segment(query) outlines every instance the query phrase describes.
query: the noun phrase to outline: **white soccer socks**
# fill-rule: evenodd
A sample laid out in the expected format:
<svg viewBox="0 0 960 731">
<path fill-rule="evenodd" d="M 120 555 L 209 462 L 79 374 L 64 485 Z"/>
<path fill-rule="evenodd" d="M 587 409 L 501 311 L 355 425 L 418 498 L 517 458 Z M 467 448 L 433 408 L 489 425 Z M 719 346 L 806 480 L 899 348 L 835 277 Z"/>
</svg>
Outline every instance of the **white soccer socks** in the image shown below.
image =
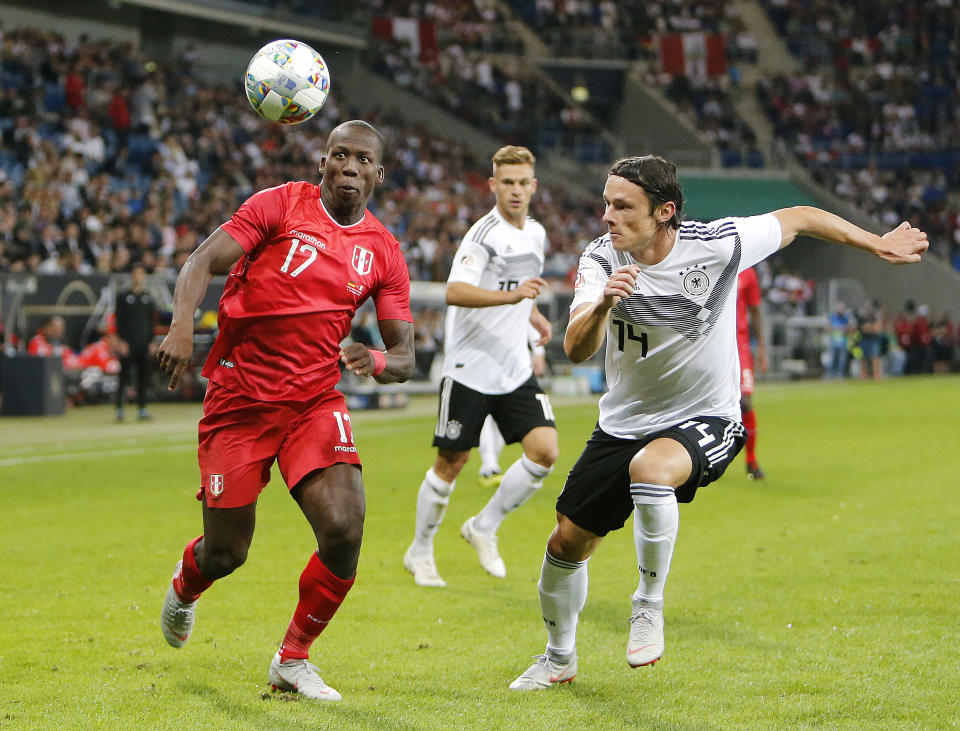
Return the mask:
<svg viewBox="0 0 960 731">
<path fill-rule="evenodd" d="M 499 458 L 505 444 L 505 442 L 494 420 L 488 415 L 483 425 L 479 439 L 478 452 L 481 458 L 480 476 L 500 473 Z"/>
<path fill-rule="evenodd" d="M 432 555 L 433 549 L 433 540 L 445 514 L 450 495 L 455 487 L 456 481 L 448 482 L 441 479 L 431 467 L 427 472 L 418 492 L 416 520 L 416 532 L 411 549 L 411 553 L 416 556 Z"/>
<path fill-rule="evenodd" d="M 655 607 L 662 606 L 664 589 L 678 532 L 679 512 L 675 492 L 670 486 L 639 482 L 631 484 L 630 489 L 635 506 L 634 523 L 634 536 L 640 577 L 637 590 L 633 595 L 633 600 L 644 601 Z"/>
<path fill-rule="evenodd" d="M 547 655 L 561 662 L 568 662 L 575 656 L 576 632 L 579 615 L 586 601 L 588 586 L 587 560 L 580 562 L 572 562 L 564 561 L 553 556 L 547 550 L 543 562 L 538 586 L 541 611 L 548 634 Z"/>
<path fill-rule="evenodd" d="M 525 502 L 541 487 L 546 476 L 551 472 L 552 468 L 544 467 L 530 460 L 525 454 L 521 454 L 520 458 L 510 466 L 504 474 L 497 490 L 481 511 L 474 518 L 473 529 L 480 534 L 495 535 L 507 515 Z"/>
</svg>

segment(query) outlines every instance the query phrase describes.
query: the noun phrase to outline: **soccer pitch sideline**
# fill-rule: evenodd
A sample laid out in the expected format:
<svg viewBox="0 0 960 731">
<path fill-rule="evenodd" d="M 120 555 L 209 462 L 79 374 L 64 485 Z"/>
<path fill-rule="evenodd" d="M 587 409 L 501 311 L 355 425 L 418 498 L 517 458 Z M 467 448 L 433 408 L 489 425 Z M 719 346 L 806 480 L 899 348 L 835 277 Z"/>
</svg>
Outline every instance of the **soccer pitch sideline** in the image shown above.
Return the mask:
<svg viewBox="0 0 960 731">
<path fill-rule="evenodd" d="M 258 530 L 246 565 L 203 595 L 192 640 L 180 651 L 165 645 L 157 623 L 162 597 L 184 543 L 200 532 L 195 445 L 196 405 L 157 406 L 151 424 L 113 424 L 109 407 L 76 409 L 62 419 L 0 420 L 0 611 L 0 729 L 171 729 L 670 728 L 956 728 L 960 712 L 957 447 L 960 377 L 937 377 L 874 382 L 761 384 L 756 394 L 760 459 L 769 479 L 748 483 L 740 456 L 723 478 L 681 509 L 681 530 L 666 596 L 666 653 L 656 666 L 631 671 L 623 658 L 636 565 L 630 528 L 611 534 L 590 562 L 590 592 L 578 632 L 579 675 L 574 683 L 535 694 L 506 689 L 546 643 L 535 591 L 545 542 L 555 520 L 553 502 L 597 417 L 594 401 L 555 399 L 562 458 L 539 494 L 505 521 L 499 540 L 509 574 L 502 581 L 486 575 L 457 529 L 490 495 L 476 483 L 476 458 L 464 470 L 437 539 L 436 556 L 446 589 L 418 589 L 400 563 L 413 531 L 416 490 L 432 458 L 433 398 L 418 399 L 404 412 L 354 413 L 356 439 L 365 463 L 368 515 L 357 584 L 312 653 L 324 679 L 344 694 L 341 703 L 320 704 L 268 692 L 267 668 L 296 603 L 297 579 L 312 549 L 311 531 L 276 478 L 260 497 Z M 504 452 L 503 467 L 516 458 L 516 446 Z"/>
</svg>

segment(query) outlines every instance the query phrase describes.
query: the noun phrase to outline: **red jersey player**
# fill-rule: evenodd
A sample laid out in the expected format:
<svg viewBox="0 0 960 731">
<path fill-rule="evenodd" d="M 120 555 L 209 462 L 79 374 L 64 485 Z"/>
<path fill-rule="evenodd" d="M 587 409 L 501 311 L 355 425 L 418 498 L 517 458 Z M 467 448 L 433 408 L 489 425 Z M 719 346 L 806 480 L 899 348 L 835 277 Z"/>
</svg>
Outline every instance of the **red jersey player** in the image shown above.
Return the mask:
<svg viewBox="0 0 960 731">
<path fill-rule="evenodd" d="M 755 337 L 757 345 L 757 365 L 761 372 L 765 372 L 768 367 L 766 349 L 763 334 L 760 306 L 762 297 L 757 275 L 753 268 L 748 268 L 738 275 L 737 310 L 737 337 L 741 374 L 741 399 L 740 403 L 743 424 L 747 432 L 745 450 L 747 474 L 750 479 L 761 479 L 765 476 L 756 459 L 756 417 L 752 402 L 752 397 L 754 386 L 754 361 L 751 349 L 751 333 Z"/>
<path fill-rule="evenodd" d="M 320 186 L 298 181 L 262 191 L 250 198 L 190 256 L 178 276 L 171 329 L 158 350 L 159 363 L 175 389 L 192 355 L 193 315 L 213 275 L 229 273 L 219 307 L 219 333 L 202 372 L 209 380 L 198 435 L 204 534 L 188 543 L 167 591 L 161 617 L 163 636 L 175 648 L 186 643 L 194 622 L 196 602 L 205 589 L 243 564 L 254 532 L 256 502 L 275 460 L 289 489 L 313 529 L 318 546 L 299 579 L 299 603 L 268 673 L 271 686 L 317 700 L 340 700 L 340 694 L 325 684 L 307 659 L 310 646 L 331 619 L 354 582 L 363 528 L 365 497 L 349 412 L 338 390 L 339 360 L 352 372 L 384 383 L 405 381 L 413 372 L 414 354 L 408 271 L 396 239 L 365 209 L 373 188 L 383 180 L 383 139 L 368 123 L 353 119 L 333 129 L 320 164 Z M 355 343 L 341 349 L 357 307 L 372 295 L 386 353 Z"/>
</svg>

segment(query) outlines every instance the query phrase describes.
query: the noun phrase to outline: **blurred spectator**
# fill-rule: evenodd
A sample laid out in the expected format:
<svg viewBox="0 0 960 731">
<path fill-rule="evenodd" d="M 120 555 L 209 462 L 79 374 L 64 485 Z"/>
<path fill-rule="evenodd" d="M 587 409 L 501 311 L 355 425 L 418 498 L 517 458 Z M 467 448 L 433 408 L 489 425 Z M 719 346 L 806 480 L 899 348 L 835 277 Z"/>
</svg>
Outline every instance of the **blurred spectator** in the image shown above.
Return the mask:
<svg viewBox="0 0 960 731">
<path fill-rule="evenodd" d="M 846 376 L 848 359 L 848 336 L 852 329 L 850 320 L 844 302 L 838 302 L 828 320 L 828 354 L 826 376 L 828 380 L 841 380 Z"/>
<path fill-rule="evenodd" d="M 355 342 L 360 343 L 370 348 L 375 348 L 377 345 L 370 322 L 370 314 L 368 310 L 362 310 L 354 320 L 351 328 L 350 335 L 351 339 Z"/>
<path fill-rule="evenodd" d="M 934 373 L 946 373 L 950 372 L 954 358 L 954 351 L 956 344 L 956 331 L 947 312 L 940 312 L 932 319 L 931 330 L 932 369 Z"/>
<path fill-rule="evenodd" d="M 798 274 L 784 269 L 774 275 L 772 285 L 767 294 L 767 299 L 775 311 L 781 314 L 796 316 L 804 316 L 812 314 L 813 297 L 815 286 L 814 280 L 806 279 Z"/>
<path fill-rule="evenodd" d="M 428 308 L 416 313 L 415 322 L 415 379 L 428 380 L 433 363 L 437 353 L 442 349 L 443 333 L 443 319 L 440 311 Z"/>
<path fill-rule="evenodd" d="M 72 349 L 64 343 L 66 332 L 66 325 L 64 319 L 59 316 L 49 316 L 42 320 L 35 335 L 29 341 L 27 347 L 27 354 L 36 356 L 57 357 L 62 358 L 64 370 L 71 370 L 76 368 L 76 356 Z"/>
<path fill-rule="evenodd" d="M 925 305 L 919 305 L 912 326 L 906 372 L 910 374 L 928 373 L 932 372 L 932 337 L 929 320 L 929 307 Z"/>
<path fill-rule="evenodd" d="M 878 310 L 879 304 L 874 302 L 863 305 L 858 311 L 856 316 L 859 339 L 860 362 L 859 375 L 861 379 L 872 378 L 877 381 L 883 378 L 883 365 L 881 357 L 881 337 L 883 330 L 883 324 Z"/>
</svg>

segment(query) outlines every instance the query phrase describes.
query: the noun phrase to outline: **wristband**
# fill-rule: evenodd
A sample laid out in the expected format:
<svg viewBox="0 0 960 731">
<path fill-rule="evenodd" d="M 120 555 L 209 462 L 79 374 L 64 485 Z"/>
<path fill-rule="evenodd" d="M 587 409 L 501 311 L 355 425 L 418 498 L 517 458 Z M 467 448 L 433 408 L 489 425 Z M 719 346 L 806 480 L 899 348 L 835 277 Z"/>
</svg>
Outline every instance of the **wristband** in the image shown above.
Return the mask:
<svg viewBox="0 0 960 731">
<path fill-rule="evenodd" d="M 370 349 L 369 352 L 374 362 L 372 374 L 374 376 L 381 374 L 384 370 L 386 366 L 385 352 L 377 350 Z"/>
</svg>

